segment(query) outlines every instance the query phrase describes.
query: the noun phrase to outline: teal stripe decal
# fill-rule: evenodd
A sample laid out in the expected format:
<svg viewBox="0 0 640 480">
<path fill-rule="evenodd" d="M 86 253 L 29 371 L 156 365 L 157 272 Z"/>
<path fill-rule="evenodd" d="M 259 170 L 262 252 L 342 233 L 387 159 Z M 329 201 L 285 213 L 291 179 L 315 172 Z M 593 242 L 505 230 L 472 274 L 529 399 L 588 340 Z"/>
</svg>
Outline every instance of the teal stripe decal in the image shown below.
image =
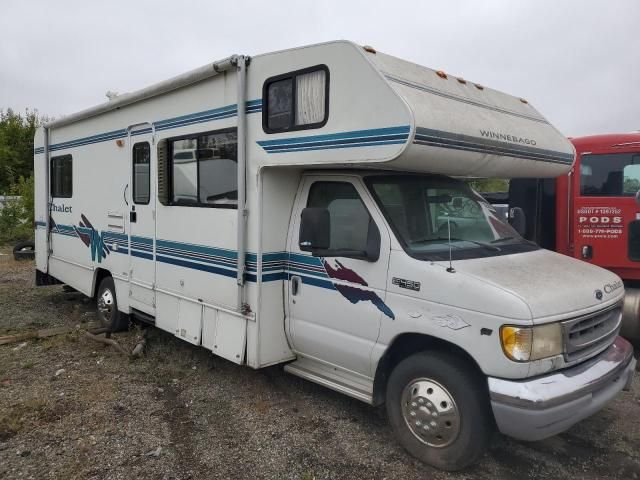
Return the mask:
<svg viewBox="0 0 640 480">
<path fill-rule="evenodd" d="M 227 106 L 157 121 L 154 124 L 157 131 L 172 129 L 194 124 L 234 117 L 237 116 L 237 104 L 232 104 Z M 72 148 L 90 144 L 98 143 L 117 139 L 126 138 L 127 134 L 125 129 L 121 129 L 85 137 L 50 145 L 50 151 L 54 151 Z M 246 114 L 262 112 L 262 99 L 251 100 L 246 102 Z M 151 129 L 147 128 L 132 132 L 132 136 L 136 136 L 150 133 Z M 44 153 L 44 147 L 36 147 L 33 154 L 39 154 Z"/>
<path fill-rule="evenodd" d="M 282 138 L 278 139 L 259 141 L 255 142 L 264 149 L 268 154 L 333 149 L 364 147 L 383 145 L 403 144 L 407 141 L 410 131 L 410 125 L 363 130 L 308 136 Z"/>
</svg>

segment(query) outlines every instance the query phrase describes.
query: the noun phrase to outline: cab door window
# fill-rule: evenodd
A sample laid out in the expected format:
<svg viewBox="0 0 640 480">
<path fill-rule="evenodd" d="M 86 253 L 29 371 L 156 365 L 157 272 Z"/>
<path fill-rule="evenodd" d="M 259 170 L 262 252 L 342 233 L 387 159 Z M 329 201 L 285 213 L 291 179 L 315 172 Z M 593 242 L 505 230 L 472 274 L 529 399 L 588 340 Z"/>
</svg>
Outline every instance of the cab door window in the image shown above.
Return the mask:
<svg viewBox="0 0 640 480">
<path fill-rule="evenodd" d="M 324 208 L 328 210 L 330 215 L 330 245 L 328 250 L 322 253 L 325 257 L 347 251 L 366 251 L 371 228 L 377 228 L 354 186 L 350 183 L 344 182 L 315 182 L 310 189 L 308 198 L 307 207 Z"/>
</svg>

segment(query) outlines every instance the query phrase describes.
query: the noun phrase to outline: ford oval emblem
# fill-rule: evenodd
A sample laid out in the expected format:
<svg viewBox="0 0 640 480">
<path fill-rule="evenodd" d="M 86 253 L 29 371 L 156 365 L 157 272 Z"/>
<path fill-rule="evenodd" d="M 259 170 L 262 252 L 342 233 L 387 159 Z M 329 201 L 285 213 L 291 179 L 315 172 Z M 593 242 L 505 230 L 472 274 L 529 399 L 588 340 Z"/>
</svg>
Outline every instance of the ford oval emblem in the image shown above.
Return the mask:
<svg viewBox="0 0 640 480">
<path fill-rule="evenodd" d="M 599 290 L 595 290 L 595 296 L 597 300 L 602 300 L 603 296 L 603 292 L 602 291 L 598 289 Z"/>
</svg>

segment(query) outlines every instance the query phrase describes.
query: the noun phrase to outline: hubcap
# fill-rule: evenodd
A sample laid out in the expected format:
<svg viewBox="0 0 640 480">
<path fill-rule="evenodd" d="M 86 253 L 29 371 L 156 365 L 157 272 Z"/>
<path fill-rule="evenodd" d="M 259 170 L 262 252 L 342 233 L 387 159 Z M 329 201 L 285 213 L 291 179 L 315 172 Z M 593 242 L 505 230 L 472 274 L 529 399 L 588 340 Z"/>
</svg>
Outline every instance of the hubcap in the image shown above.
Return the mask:
<svg viewBox="0 0 640 480">
<path fill-rule="evenodd" d="M 421 378 L 409 384 L 404 390 L 402 396 L 402 411 L 405 422 L 415 437 L 423 443 L 432 447 L 442 448 L 451 444 L 458 436 L 460 429 L 460 415 L 456 404 L 449 391 L 433 379 Z"/>
<path fill-rule="evenodd" d="M 113 307 L 114 301 L 114 296 L 110 289 L 105 289 L 99 297 L 97 301 L 97 307 L 98 311 L 106 323 L 110 323 L 112 318 Z"/>
</svg>

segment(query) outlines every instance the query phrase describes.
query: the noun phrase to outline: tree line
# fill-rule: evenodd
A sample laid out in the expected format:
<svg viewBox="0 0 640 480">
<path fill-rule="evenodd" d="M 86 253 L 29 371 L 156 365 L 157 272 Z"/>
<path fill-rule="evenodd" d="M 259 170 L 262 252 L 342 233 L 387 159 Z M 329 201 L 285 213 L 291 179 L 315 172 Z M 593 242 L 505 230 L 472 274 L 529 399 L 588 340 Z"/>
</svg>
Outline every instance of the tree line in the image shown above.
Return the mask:
<svg viewBox="0 0 640 480">
<path fill-rule="evenodd" d="M 48 117 L 42 116 L 35 110 L 28 110 L 23 113 L 16 112 L 10 109 L 4 110 L 0 109 L 0 195 L 21 197 L 19 199 L 6 201 L 0 210 L 0 243 L 4 243 L 32 238 L 34 214 L 33 203 L 34 188 L 33 175 L 33 160 L 34 136 L 37 128 L 42 124 L 49 121 Z"/>
</svg>

